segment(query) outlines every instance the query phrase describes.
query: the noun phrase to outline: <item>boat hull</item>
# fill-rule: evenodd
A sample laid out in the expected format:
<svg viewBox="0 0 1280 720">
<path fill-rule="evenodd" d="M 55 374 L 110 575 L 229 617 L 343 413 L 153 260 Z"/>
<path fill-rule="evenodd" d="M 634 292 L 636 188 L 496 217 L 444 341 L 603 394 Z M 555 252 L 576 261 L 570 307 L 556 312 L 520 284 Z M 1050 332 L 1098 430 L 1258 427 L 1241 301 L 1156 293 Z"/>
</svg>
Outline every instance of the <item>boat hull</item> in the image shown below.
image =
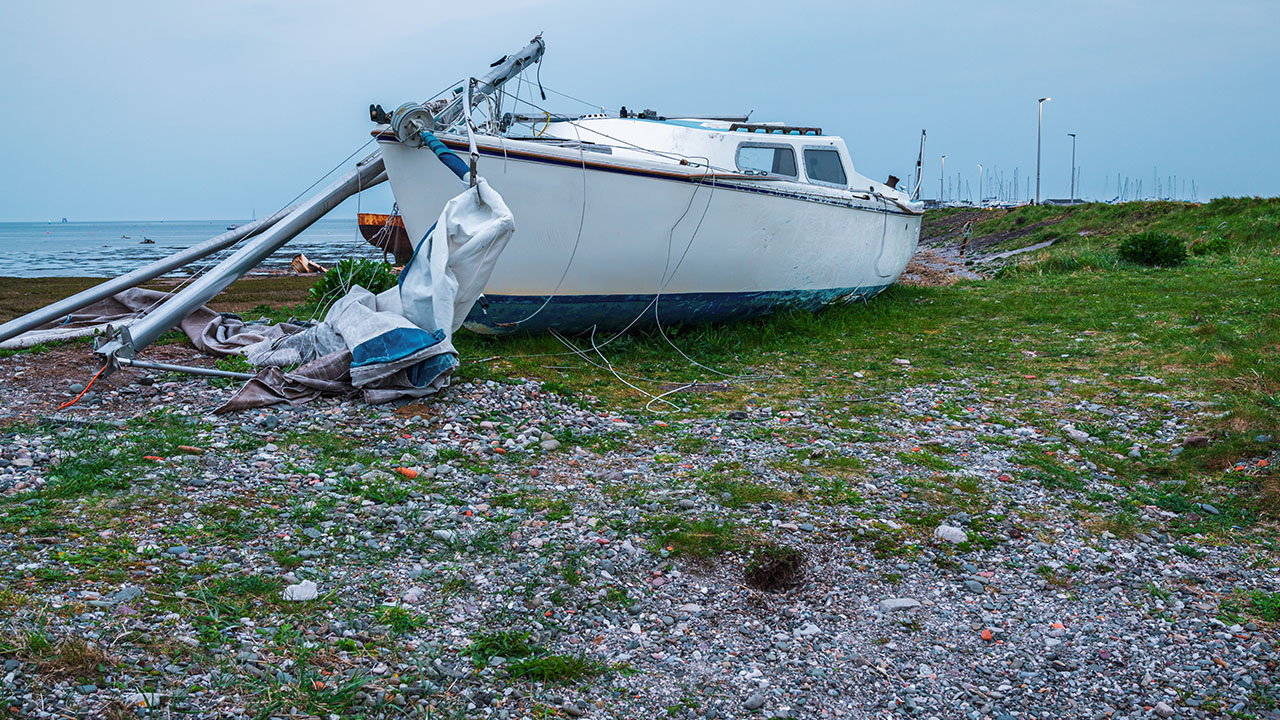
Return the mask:
<svg viewBox="0 0 1280 720">
<path fill-rule="evenodd" d="M 503 140 L 502 145 L 482 144 L 478 171 L 503 197 L 515 216 L 516 232 L 496 266 L 481 300 L 467 317 L 467 328 L 487 334 L 555 329 L 568 332 L 670 323 L 716 322 L 794 308 L 812 310 L 830 303 L 869 299 L 895 281 L 916 249 L 921 215 L 881 198 L 789 182 L 766 182 L 737 175 L 711 175 L 706 170 L 670 165 L 611 162 L 608 154 L 542 147 L 530 142 Z M 446 200 L 464 189 L 430 151 L 406 146 L 382 137 L 381 145 L 392 187 L 410 238 L 420 241 L 436 220 Z M 445 139 L 446 144 L 461 149 L 460 139 Z"/>
</svg>

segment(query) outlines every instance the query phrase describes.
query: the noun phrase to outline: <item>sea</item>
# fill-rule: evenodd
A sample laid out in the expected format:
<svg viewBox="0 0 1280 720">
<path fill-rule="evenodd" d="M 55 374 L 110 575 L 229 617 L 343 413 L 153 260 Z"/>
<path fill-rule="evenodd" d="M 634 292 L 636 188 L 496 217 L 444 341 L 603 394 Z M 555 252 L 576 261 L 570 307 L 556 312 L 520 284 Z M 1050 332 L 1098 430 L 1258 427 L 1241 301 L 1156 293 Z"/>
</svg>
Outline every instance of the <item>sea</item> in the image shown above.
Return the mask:
<svg viewBox="0 0 1280 720">
<path fill-rule="evenodd" d="M 114 277 L 223 233 L 231 227 L 249 220 L 206 220 L 200 221 L 38 222 L 0 222 L 0 277 Z M 256 270 L 268 271 L 288 268 L 293 257 L 301 253 L 326 268 L 344 257 L 381 257 L 382 253 L 368 244 L 361 236 L 354 218 L 322 218 L 262 263 Z M 189 275 L 234 252 L 234 247 L 172 272 L 173 277 Z"/>
</svg>

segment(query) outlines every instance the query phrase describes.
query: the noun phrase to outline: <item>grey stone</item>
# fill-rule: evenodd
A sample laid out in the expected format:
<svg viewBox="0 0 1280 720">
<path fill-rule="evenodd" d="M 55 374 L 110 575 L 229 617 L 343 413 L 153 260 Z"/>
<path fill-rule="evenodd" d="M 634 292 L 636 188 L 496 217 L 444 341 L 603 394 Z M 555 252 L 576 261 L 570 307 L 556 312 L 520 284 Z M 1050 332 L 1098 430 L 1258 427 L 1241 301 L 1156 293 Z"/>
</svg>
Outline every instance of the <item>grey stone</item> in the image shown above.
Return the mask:
<svg viewBox="0 0 1280 720">
<path fill-rule="evenodd" d="M 111 596 L 111 601 L 115 603 L 127 603 L 141 596 L 144 592 L 142 588 L 135 586 L 126 586 Z"/>
<path fill-rule="evenodd" d="M 318 595 L 318 587 L 313 581 L 307 580 L 303 580 L 299 583 L 287 586 L 282 593 L 282 598 L 287 601 L 302 602 L 315 599 Z"/>
<path fill-rule="evenodd" d="M 747 710 L 752 711 L 760 709 L 765 703 L 765 698 L 763 694 L 759 693 L 754 693 L 745 700 L 743 705 Z"/>
<path fill-rule="evenodd" d="M 888 598 L 880 601 L 878 605 L 879 611 L 883 613 L 903 611 L 921 607 L 921 602 L 913 598 Z"/>
<path fill-rule="evenodd" d="M 945 525 L 941 525 L 935 530 L 934 535 L 938 538 L 953 544 L 960 544 L 966 542 L 968 539 L 967 533 L 963 530 L 956 527 Z"/>
</svg>

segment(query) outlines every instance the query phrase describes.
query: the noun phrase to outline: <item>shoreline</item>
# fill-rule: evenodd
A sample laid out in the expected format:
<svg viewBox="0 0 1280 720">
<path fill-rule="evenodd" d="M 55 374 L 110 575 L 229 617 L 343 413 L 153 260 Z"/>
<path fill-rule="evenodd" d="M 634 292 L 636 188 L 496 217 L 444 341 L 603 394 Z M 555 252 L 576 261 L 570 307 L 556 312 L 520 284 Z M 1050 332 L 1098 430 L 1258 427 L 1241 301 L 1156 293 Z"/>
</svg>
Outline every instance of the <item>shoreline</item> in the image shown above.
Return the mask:
<svg viewBox="0 0 1280 720">
<path fill-rule="evenodd" d="M 264 304 L 276 307 L 297 305 L 305 301 L 310 288 L 323 275 L 262 274 L 244 276 L 233 283 L 209 303 L 210 308 L 220 312 L 242 312 Z M 4 322 L 98 284 L 110 278 L 82 277 L 69 276 L 33 278 L 0 277 L 0 322 Z M 140 285 L 145 288 L 163 290 L 176 286 L 187 279 L 162 277 Z"/>
</svg>

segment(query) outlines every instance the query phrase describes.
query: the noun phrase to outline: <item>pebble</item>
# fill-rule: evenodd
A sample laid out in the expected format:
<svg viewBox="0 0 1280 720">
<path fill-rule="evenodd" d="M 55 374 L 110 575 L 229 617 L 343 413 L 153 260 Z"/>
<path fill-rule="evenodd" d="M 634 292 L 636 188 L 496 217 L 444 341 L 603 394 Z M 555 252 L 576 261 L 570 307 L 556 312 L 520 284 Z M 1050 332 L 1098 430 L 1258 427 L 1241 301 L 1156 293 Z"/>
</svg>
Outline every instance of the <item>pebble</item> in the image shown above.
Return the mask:
<svg viewBox="0 0 1280 720">
<path fill-rule="evenodd" d="M 318 596 L 318 588 L 315 582 L 308 580 L 302 580 L 301 582 L 287 586 L 282 593 L 282 598 L 287 601 L 300 602 L 312 600 Z"/>
<path fill-rule="evenodd" d="M 516 719 L 547 711 L 570 717 L 895 717 L 1040 720 L 1059 717 L 1146 718 L 1159 699 L 1175 716 L 1204 714 L 1209 705 L 1265 718 L 1256 699 L 1274 692 L 1277 630 L 1235 597 L 1280 586 L 1274 553 L 1248 541 L 1218 544 L 1188 533 L 1191 518 L 1132 490 L 1123 448 L 1178 450 L 1205 410 L 1175 397 L 1073 396 L 1067 371 L 1040 386 L 1054 392 L 1046 413 L 1034 394 L 1006 397 L 962 378 L 880 389 L 872 372 L 863 384 L 894 410 L 870 417 L 816 397 L 776 400 L 747 388 L 736 413 L 628 414 L 581 394 L 571 402 L 531 381 L 458 381 L 435 399 L 392 408 L 339 399 L 228 416 L 207 414 L 233 391 L 196 380 L 125 384 L 136 371 L 121 371 L 101 388 L 101 404 L 75 409 L 102 448 L 123 438 L 117 421 L 158 407 L 194 433 L 181 442 L 207 451 L 141 465 L 126 489 L 36 502 L 77 425 L 31 423 L 0 437 L 1 563 L 21 597 L 6 609 L 6 631 L 110 643 L 111 669 L 87 695 L 88 677 L 49 681 L 25 655 L 5 656 L 0 689 L 14 716 L 108 716 L 122 703 L 149 717 L 234 718 L 257 715 L 265 686 L 329 692 L 354 679 L 366 680 L 336 717 L 460 716 Z M 694 559 L 657 542 L 662 533 L 728 521 L 749 540 L 802 551 L 799 575 L 780 588 L 758 589 L 748 582 L 754 556 L 740 549 Z M 608 669 L 565 685 L 511 677 L 520 656 L 473 657 L 476 639 L 503 631 L 526 632 L 535 652 L 585 658 Z M 1073 482 L 1049 486 L 1023 460 L 1049 454 Z M 1060 430 L 1065 419 L 1109 429 L 1105 446 Z M 956 467 L 941 474 L 904 461 L 925 446 Z M 1223 504 L 1207 489 L 1175 507 L 1206 517 Z M 762 500 L 738 504 L 731 481 L 763 489 Z M 1132 534 L 1100 522 L 1122 510 L 1134 516 Z M 329 432 L 350 443 L 350 455 L 321 442 Z M 292 699 L 269 716 L 305 713 Z M 1197 558 L 1174 549 L 1181 543 L 1204 550 Z M 0 370 L 26 360 L 0 357 Z M 332 675 L 314 675 L 316 657 Z M 0 383 L 0 399 L 19 397 Z"/>
<path fill-rule="evenodd" d="M 880 612 L 885 613 L 908 610 L 921 607 L 920 601 L 913 598 L 891 598 L 889 599 L 881 600 L 878 605 Z"/>
</svg>

